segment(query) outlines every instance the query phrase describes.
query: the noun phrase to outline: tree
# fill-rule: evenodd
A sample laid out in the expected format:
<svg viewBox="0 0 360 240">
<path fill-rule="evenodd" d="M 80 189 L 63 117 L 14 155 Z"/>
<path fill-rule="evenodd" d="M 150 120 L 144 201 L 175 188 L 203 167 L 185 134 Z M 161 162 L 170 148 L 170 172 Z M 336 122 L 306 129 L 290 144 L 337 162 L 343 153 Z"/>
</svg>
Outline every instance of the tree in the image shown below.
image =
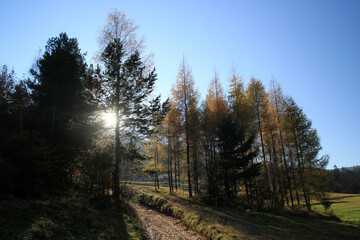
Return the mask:
<svg viewBox="0 0 360 240">
<path fill-rule="evenodd" d="M 123 46 L 123 54 L 126 58 L 138 51 L 142 56 L 146 48 L 145 41 L 143 38 L 138 38 L 138 32 L 139 26 L 137 25 L 123 13 L 117 10 L 118 9 L 113 9 L 108 15 L 105 23 L 98 38 L 99 51 L 98 58 L 101 59 L 101 55 L 102 53 L 110 42 L 116 40 L 114 39 L 119 39 Z M 151 71 L 153 64 L 153 55 L 152 54 L 143 57 L 143 63 L 147 70 Z"/>
<path fill-rule="evenodd" d="M 318 159 L 318 154 L 321 149 L 320 141 L 317 135 L 317 131 L 313 129 L 311 121 L 307 118 L 302 109 L 298 107 L 294 100 L 290 96 L 286 100 L 285 121 L 287 132 L 287 139 L 289 146 L 294 153 L 297 164 L 298 174 L 304 199 L 308 210 L 311 210 L 311 205 L 310 201 L 312 192 L 317 191 L 316 189 L 320 187 L 319 182 L 324 182 L 319 177 L 322 172 L 321 170 L 324 169 L 328 162 L 328 157 L 324 156 Z"/>
<path fill-rule="evenodd" d="M 39 139 L 46 139 L 47 143 L 53 148 L 55 158 L 53 166 L 54 168 L 52 175 L 54 183 L 58 183 L 58 187 L 54 184 L 53 188 L 58 189 L 63 189 L 66 185 L 70 184 L 72 171 L 74 169 L 75 159 L 81 139 L 75 137 L 73 125 L 82 117 L 87 104 L 83 96 L 86 65 L 84 56 L 81 52 L 76 38 L 69 38 L 66 33 L 61 33 L 58 37 L 54 37 L 49 39 L 45 48 L 45 52 L 37 62 L 37 70 L 31 68 L 32 78 L 26 82 L 30 89 L 31 105 L 31 117 L 33 124 L 29 127 L 40 134 Z M 20 106 L 20 116 L 22 112 Z M 24 121 L 20 119 L 20 124 Z"/>
<path fill-rule="evenodd" d="M 106 69 L 102 83 L 102 88 L 105 92 L 103 97 L 106 101 L 108 108 L 113 110 L 116 118 L 115 130 L 114 169 L 113 177 L 114 179 L 114 198 L 118 200 L 120 192 L 119 184 L 120 178 L 120 167 L 122 154 L 121 151 L 121 140 L 120 131 L 122 130 L 123 136 L 128 135 L 134 136 L 134 134 L 144 134 L 148 131 L 151 124 L 153 111 L 159 109 L 155 106 L 159 104 L 159 97 L 155 99 L 148 101 L 149 96 L 152 92 L 156 78 L 155 69 L 148 74 L 145 73 L 143 64 L 142 64 L 139 52 L 135 51 L 136 52 L 126 58 L 123 48 L 123 43 L 117 38 L 109 43 L 102 54 L 102 59 Z M 122 124 L 120 125 L 120 120 Z"/>
<path fill-rule="evenodd" d="M 199 95 L 195 89 L 193 77 L 188 65 L 183 56 L 183 61 L 180 67 L 179 72 L 177 78 L 176 85 L 172 89 L 172 94 L 174 101 L 180 112 L 183 120 L 184 126 L 183 126 L 185 138 L 186 148 L 186 154 L 187 174 L 188 180 L 189 196 L 192 197 L 192 187 L 191 174 L 190 156 L 191 146 L 190 145 L 191 141 L 196 139 L 191 139 L 190 131 L 197 131 L 200 129 L 194 129 L 197 120 L 195 115 L 197 112 L 197 106 Z M 196 160 L 196 155 L 192 155 Z"/>
<path fill-rule="evenodd" d="M 252 115 L 250 103 L 243 85 L 243 80 L 236 71 L 234 68 L 230 82 L 230 90 L 228 99 L 229 107 L 234 119 L 235 119 L 243 124 L 251 125 L 250 124 L 252 119 Z"/>
<path fill-rule="evenodd" d="M 159 176 L 162 171 L 163 167 L 161 163 L 163 153 L 162 152 L 162 146 L 160 138 L 160 134 L 157 132 L 158 133 L 153 133 L 149 139 L 143 144 L 143 148 L 149 161 L 148 161 L 145 169 L 144 170 L 145 173 L 151 176 L 154 176 L 154 181 L 155 189 L 160 187 L 160 185 Z"/>
<path fill-rule="evenodd" d="M 53 138 L 58 140 L 64 137 L 62 133 L 64 133 L 69 120 L 73 118 L 82 107 L 83 100 L 81 94 L 83 90 L 82 82 L 85 72 L 86 66 L 83 54 L 81 54 L 76 38 L 69 38 L 66 33 L 62 33 L 57 37 L 50 38 L 47 43 L 45 52 L 42 57 L 38 60 L 37 64 L 39 71 L 31 70 L 34 80 L 29 84 L 33 94 L 32 97 L 39 109 L 40 119 L 43 123 L 43 127 L 47 126 L 46 134 Z"/>
<path fill-rule="evenodd" d="M 247 95 L 249 99 L 250 105 L 252 110 L 253 120 L 252 126 L 257 132 L 259 136 L 260 145 L 261 149 L 261 155 L 264 168 L 265 182 L 265 188 L 263 191 L 267 196 L 268 199 L 271 200 L 270 181 L 269 170 L 266 158 L 266 152 L 264 140 L 264 118 L 267 114 L 268 103 L 267 94 L 263 85 L 261 81 L 254 78 L 251 78 L 250 82 L 247 89 Z"/>
<path fill-rule="evenodd" d="M 9 72 L 7 66 L 3 65 L 1 70 L 0 79 L 0 119 L 2 124 L 0 124 L 0 136 L 1 140 L 9 129 L 9 125 L 7 125 L 11 123 L 11 121 L 9 118 L 10 111 L 11 105 L 11 96 L 14 91 L 14 87 L 15 75 L 14 70 L 13 70 Z"/>
<path fill-rule="evenodd" d="M 182 155 L 183 149 L 183 131 L 181 119 L 181 113 L 179 109 L 175 103 L 171 103 L 171 106 L 169 111 L 163 122 L 162 127 L 163 145 L 165 150 L 167 162 L 167 167 L 169 187 L 169 191 L 172 192 L 175 184 L 175 189 L 177 189 L 180 177 L 180 160 Z"/>
<path fill-rule="evenodd" d="M 206 178 L 208 200 L 212 201 L 215 200 L 215 205 L 219 204 L 218 203 L 219 189 L 220 186 L 218 176 L 219 178 L 219 151 L 217 147 L 218 139 L 218 129 L 222 121 L 228 114 L 228 108 L 223 92 L 221 84 L 218 78 L 217 72 L 214 70 L 214 77 L 211 82 L 206 99 L 202 107 L 202 119 L 203 141 L 202 145 L 204 153 L 205 168 L 207 179 Z"/>
<path fill-rule="evenodd" d="M 219 179 L 221 179 L 224 190 L 224 195 L 229 203 L 238 196 L 238 184 L 246 182 L 258 175 L 260 164 L 250 165 L 251 161 L 256 157 L 258 150 L 254 145 L 255 141 L 255 136 L 247 133 L 246 125 L 242 125 L 238 122 L 233 120 L 232 116 L 226 116 L 220 124 L 218 134 L 218 142 L 217 146 L 219 149 L 219 166 L 221 169 Z"/>
<path fill-rule="evenodd" d="M 254 117 L 251 106 L 250 102 L 251 99 L 248 97 L 243 85 L 243 81 L 234 68 L 230 80 L 230 90 L 228 100 L 230 114 L 234 120 L 238 124 L 240 128 L 246 128 L 246 137 L 250 138 L 250 137 L 254 136 L 255 131 L 252 125 L 252 122 Z M 249 205 L 252 205 L 252 198 L 257 198 L 259 194 L 258 191 L 258 186 L 256 178 L 248 178 L 244 180 L 246 197 Z M 251 159 L 250 165 L 245 167 L 249 170 L 261 166 L 255 162 L 256 159 Z M 257 149 L 254 145 L 252 150 Z"/>
<path fill-rule="evenodd" d="M 271 102 L 274 107 L 275 111 L 275 119 L 279 138 L 279 142 L 280 154 L 283 160 L 284 172 L 284 180 L 285 192 L 288 187 L 291 203 L 294 207 L 293 186 L 290 175 L 292 171 L 292 165 L 293 167 L 292 161 L 287 155 L 285 151 L 285 146 L 283 132 L 283 127 L 284 123 L 283 123 L 285 103 L 283 94 L 279 84 L 273 80 L 271 83 L 270 98 Z"/>
</svg>

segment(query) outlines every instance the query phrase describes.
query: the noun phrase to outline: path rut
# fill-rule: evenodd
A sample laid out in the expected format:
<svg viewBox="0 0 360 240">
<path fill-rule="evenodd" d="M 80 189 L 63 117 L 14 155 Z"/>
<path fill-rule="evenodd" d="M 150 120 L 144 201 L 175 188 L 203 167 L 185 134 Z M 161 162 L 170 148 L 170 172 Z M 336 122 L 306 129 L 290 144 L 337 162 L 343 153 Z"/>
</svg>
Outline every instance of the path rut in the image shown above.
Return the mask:
<svg viewBox="0 0 360 240">
<path fill-rule="evenodd" d="M 142 223 L 144 227 L 147 238 L 151 240 L 182 240 L 186 239 L 193 240 L 205 240 L 205 238 L 196 233 L 190 229 L 179 220 L 173 218 L 165 215 L 156 211 L 142 206 L 137 204 L 133 204 L 133 207 L 136 211 L 138 216 Z"/>
</svg>

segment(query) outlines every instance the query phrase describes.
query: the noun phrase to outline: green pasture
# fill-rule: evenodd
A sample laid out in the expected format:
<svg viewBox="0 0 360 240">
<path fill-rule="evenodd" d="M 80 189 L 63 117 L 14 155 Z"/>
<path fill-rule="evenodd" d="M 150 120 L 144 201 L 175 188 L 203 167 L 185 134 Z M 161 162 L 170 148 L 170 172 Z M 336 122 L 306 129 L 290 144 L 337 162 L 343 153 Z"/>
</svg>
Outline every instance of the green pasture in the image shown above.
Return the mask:
<svg viewBox="0 0 360 240">
<path fill-rule="evenodd" d="M 330 193 L 330 197 L 332 204 L 329 210 L 327 211 L 334 214 L 344 222 L 354 224 L 360 226 L 360 194 L 352 194 L 334 193 Z M 316 211 L 323 213 L 325 212 L 324 208 L 320 203 L 319 205 L 318 203 L 313 205 L 313 210 Z"/>
</svg>

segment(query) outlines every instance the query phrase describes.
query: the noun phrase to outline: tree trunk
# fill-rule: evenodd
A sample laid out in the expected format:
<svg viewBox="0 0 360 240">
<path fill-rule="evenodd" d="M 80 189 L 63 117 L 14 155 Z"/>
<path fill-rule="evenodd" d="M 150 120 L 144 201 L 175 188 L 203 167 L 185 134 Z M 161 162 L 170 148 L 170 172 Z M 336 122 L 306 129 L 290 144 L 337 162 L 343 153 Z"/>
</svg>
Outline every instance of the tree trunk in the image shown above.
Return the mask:
<svg viewBox="0 0 360 240">
<path fill-rule="evenodd" d="M 302 188 L 304 196 L 304 198 L 308 211 L 312 210 L 311 209 L 310 200 L 309 200 L 306 192 L 305 185 L 303 177 L 303 168 L 301 163 L 300 154 L 301 150 L 298 144 L 296 132 L 295 128 L 293 124 L 293 120 L 291 119 L 293 133 L 294 135 L 295 146 L 296 150 L 296 154 L 298 165 L 298 171 Z"/>
<path fill-rule="evenodd" d="M 280 139 L 280 143 L 283 159 L 285 170 L 286 177 L 289 189 L 291 203 L 293 207 L 294 206 L 294 202 L 293 198 L 292 187 L 290 179 L 290 176 L 288 168 L 288 164 L 286 158 L 285 149 L 282 134 L 281 128 L 281 124 L 279 112 L 279 107 L 278 96 L 276 91 L 274 91 L 276 114 L 278 126 L 279 135 Z"/>
<path fill-rule="evenodd" d="M 192 197 L 192 193 L 191 176 L 190 157 L 190 152 L 189 135 L 188 117 L 187 101 L 186 94 L 185 95 L 185 125 L 186 143 L 186 152 L 187 166 L 188 184 L 189 197 Z"/>
<path fill-rule="evenodd" d="M 114 176 L 114 194 L 115 202 L 119 202 L 120 192 L 120 143 L 120 115 L 119 117 L 120 112 L 120 108 L 119 104 L 120 98 L 120 74 L 121 73 L 117 72 L 116 81 L 116 86 L 115 107 L 115 116 L 116 120 L 115 129 L 115 153 L 114 155 L 115 159 Z"/>
<path fill-rule="evenodd" d="M 55 92 L 55 96 L 53 97 L 55 97 L 53 107 L 52 117 L 51 130 L 50 129 L 51 136 L 54 132 L 56 119 L 57 109 L 57 99 L 59 84 L 58 79 L 57 79 Z"/>
</svg>

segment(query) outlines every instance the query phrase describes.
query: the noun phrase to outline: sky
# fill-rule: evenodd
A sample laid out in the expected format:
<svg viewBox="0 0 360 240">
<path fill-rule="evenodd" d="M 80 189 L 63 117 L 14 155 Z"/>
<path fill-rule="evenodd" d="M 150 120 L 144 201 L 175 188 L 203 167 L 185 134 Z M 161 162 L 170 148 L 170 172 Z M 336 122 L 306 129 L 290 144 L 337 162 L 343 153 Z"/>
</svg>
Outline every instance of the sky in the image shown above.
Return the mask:
<svg viewBox="0 0 360 240">
<path fill-rule="evenodd" d="M 293 97 L 297 103 L 302 108 L 317 130 L 323 147 L 321 154 L 329 154 L 330 158 L 328 168 L 360 165 L 360 158 L 357 152 L 360 145 L 360 93 L 360 1 L 303 0 L 301 1 L 287 0 L 262 1 L 258 0 L 225 0 L 221 1 L 183 0 L 164 1 L 160 0 L 121 0 L 113 1 L 107 0 L 97 1 L 93 0 L 31 1 L 14 0 L 10 1 L 0 0 L 1 11 L 0 18 L 0 63 L 14 69 L 18 79 L 25 78 L 29 75 L 29 70 L 41 53 L 50 37 L 56 37 L 62 32 L 77 38 L 82 52 L 87 52 L 87 63 L 93 63 L 93 57 L 98 50 L 97 38 L 109 12 L 115 8 L 124 13 L 139 26 L 139 36 L 144 36 L 148 53 L 153 53 L 158 78 L 157 91 L 164 99 L 168 98 L 184 54 L 191 68 L 196 85 L 204 100 L 215 68 L 226 92 L 234 65 L 247 86 L 252 76 L 261 80 L 268 90 L 271 79 L 276 80 L 281 86 L 284 93 Z"/>
</svg>

